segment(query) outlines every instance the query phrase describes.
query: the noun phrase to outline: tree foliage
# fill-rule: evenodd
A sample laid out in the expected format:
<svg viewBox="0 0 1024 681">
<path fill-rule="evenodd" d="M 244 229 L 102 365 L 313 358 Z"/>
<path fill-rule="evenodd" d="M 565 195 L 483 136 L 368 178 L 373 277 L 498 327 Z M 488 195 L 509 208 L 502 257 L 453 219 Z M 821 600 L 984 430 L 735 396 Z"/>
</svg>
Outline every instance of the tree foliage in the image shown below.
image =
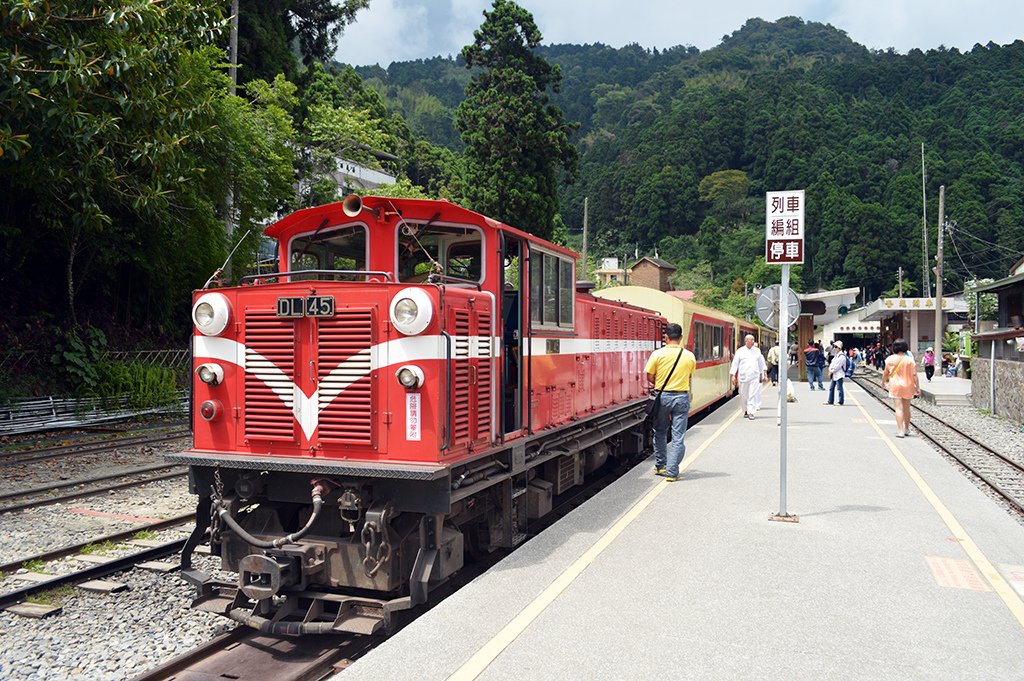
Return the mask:
<svg viewBox="0 0 1024 681">
<path fill-rule="evenodd" d="M 474 43 L 463 48 L 462 56 L 468 68 L 480 68 L 466 88 L 466 98 L 456 111 L 456 126 L 465 144 L 465 196 L 471 208 L 546 238 L 551 236 L 558 209 L 559 174 L 569 182 L 575 173 L 577 153 L 568 140 L 571 130 L 559 109 L 549 103 L 546 89 L 558 90 L 561 71 L 536 54 L 541 35 L 530 13 L 510 0 L 495 0 L 491 12 L 484 12 L 485 21 L 474 34 Z"/>
</svg>

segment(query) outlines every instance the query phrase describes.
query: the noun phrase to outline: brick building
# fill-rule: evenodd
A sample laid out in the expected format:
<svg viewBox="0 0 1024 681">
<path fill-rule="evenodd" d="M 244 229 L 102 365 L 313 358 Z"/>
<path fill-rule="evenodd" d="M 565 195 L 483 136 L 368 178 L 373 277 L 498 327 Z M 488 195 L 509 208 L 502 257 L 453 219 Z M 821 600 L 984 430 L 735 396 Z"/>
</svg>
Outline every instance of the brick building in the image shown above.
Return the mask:
<svg viewBox="0 0 1024 681">
<path fill-rule="evenodd" d="M 677 268 L 668 262 L 656 257 L 643 257 L 629 268 L 629 284 L 637 286 L 642 286 L 668 292 L 672 287 L 670 281 L 670 276 Z"/>
</svg>

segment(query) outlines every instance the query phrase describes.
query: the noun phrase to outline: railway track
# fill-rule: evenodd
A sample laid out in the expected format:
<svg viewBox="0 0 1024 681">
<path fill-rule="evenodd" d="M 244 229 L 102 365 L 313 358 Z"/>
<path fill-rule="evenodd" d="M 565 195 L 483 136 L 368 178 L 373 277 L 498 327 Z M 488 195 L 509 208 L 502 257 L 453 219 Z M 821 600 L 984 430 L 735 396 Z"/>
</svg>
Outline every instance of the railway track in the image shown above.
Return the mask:
<svg viewBox="0 0 1024 681">
<path fill-rule="evenodd" d="M 133 527 L 129 529 L 94 538 L 75 544 L 65 546 L 38 554 L 19 558 L 0 565 L 0 572 L 4 573 L 14 571 L 29 563 L 47 563 L 81 553 L 87 546 L 119 542 L 129 540 L 139 533 L 146 531 L 152 532 L 164 530 L 194 522 L 195 517 L 194 513 L 188 513 L 162 520 Z"/>
<path fill-rule="evenodd" d="M 180 552 L 187 539 L 181 538 L 157 546 L 147 547 L 125 556 L 109 558 L 110 560 L 64 574 L 54 576 L 50 579 L 35 582 L 0 594 L 0 610 L 24 601 L 31 596 L 66 586 L 78 584 L 91 580 L 99 579 L 108 575 L 126 570 L 137 564 Z"/>
<path fill-rule="evenodd" d="M 135 487 L 153 482 L 185 477 L 187 474 L 181 465 L 156 464 L 108 474 L 0 494 L 0 514 L 12 512 L 100 495 L 113 491 Z M 54 496 L 54 491 L 116 480 L 131 478 L 130 480 L 99 486 Z"/>
<path fill-rule="evenodd" d="M 1021 462 L 994 449 L 959 429 L 947 423 L 916 404 L 912 404 L 911 424 L 917 432 L 966 468 L 1006 503 L 1020 514 L 1024 516 L 1024 466 Z M 854 376 L 854 382 L 891 410 L 895 411 L 886 393 L 882 390 L 880 382 L 867 375 Z"/>
<path fill-rule="evenodd" d="M 182 439 L 190 435 L 189 430 L 180 430 L 160 435 L 142 435 L 133 437 L 113 439 L 84 445 L 75 443 L 39 449 L 33 449 L 10 452 L 0 455 L 0 467 L 68 457 L 107 452 L 130 446 L 155 444 Z"/>
<path fill-rule="evenodd" d="M 266 635 L 247 627 L 238 627 L 160 666 L 135 677 L 134 681 L 163 681 L 191 679 L 212 679 L 296 681 L 313 681 L 337 672 L 378 644 L 382 638 L 359 635 L 338 635 L 295 637 L 275 637 Z"/>
</svg>

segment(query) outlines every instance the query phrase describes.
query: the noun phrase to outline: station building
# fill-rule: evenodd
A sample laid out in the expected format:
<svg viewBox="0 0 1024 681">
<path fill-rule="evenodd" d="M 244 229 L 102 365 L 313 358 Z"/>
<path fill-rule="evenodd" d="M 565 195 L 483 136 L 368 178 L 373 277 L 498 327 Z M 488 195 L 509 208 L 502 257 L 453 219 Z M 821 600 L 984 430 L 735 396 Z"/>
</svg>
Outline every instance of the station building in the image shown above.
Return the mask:
<svg viewBox="0 0 1024 681">
<path fill-rule="evenodd" d="M 887 345 L 900 338 L 906 339 L 915 358 L 929 347 L 933 347 L 936 353 L 941 353 L 941 339 L 935 339 L 935 323 L 937 309 L 943 315 L 942 330 L 959 329 L 968 324 L 968 303 L 962 296 L 943 297 L 939 306 L 934 297 L 898 298 L 880 298 L 870 303 L 859 311 L 859 319 L 863 322 L 878 322 L 880 326 L 880 333 L 882 344 Z"/>
<path fill-rule="evenodd" d="M 973 338 L 978 345 L 978 354 L 972 361 L 972 403 L 977 407 L 1019 422 L 1024 421 L 1024 362 L 1024 257 L 1011 268 L 1010 275 L 1006 278 L 975 289 L 974 294 L 991 293 L 996 294 L 998 301 L 996 329 L 976 333 Z"/>
</svg>

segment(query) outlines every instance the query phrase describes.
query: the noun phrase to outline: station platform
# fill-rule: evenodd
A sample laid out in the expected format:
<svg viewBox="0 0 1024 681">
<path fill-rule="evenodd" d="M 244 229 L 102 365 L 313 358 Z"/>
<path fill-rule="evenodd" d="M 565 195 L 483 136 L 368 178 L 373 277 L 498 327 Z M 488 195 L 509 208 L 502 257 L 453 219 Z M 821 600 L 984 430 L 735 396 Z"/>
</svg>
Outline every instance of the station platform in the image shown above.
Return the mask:
<svg viewBox="0 0 1024 681">
<path fill-rule="evenodd" d="M 727 403 L 688 431 L 682 480 L 671 483 L 653 475 L 649 459 L 345 670 L 343 680 L 456 679 L 1023 679 L 1024 667 L 1024 528 L 919 437 L 896 439 L 892 413 L 858 387 L 848 386 L 845 406 L 826 406 L 823 394 L 796 383 L 797 402 L 789 404 L 787 510 L 799 523 L 770 521 L 780 509 L 779 430 L 776 424 L 776 387 L 765 387 L 763 408 L 752 422 L 739 417 L 737 401 Z"/>
</svg>

